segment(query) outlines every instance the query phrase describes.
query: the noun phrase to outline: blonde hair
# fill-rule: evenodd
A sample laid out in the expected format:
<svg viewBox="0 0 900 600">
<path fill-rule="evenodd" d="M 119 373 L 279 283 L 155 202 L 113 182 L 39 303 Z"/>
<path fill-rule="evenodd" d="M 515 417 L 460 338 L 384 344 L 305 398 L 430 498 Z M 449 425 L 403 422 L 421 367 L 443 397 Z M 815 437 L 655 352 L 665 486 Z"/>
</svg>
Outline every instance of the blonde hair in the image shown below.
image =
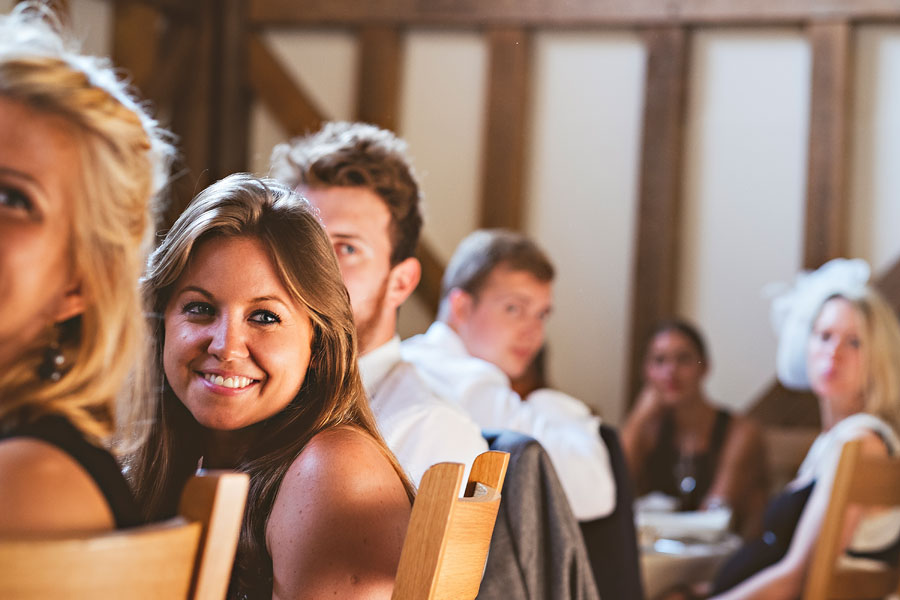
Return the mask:
<svg viewBox="0 0 900 600">
<path fill-rule="evenodd" d="M 852 305 L 864 320 L 863 342 L 864 360 L 865 370 L 864 411 L 880 418 L 890 425 L 896 432 L 900 432 L 900 324 L 895 313 L 882 296 L 872 287 L 867 285 L 856 292 L 844 292 L 830 296 L 825 302 L 837 298 L 843 299 Z"/>
<path fill-rule="evenodd" d="M 271 596 L 271 560 L 266 549 L 265 526 L 284 474 L 309 441 L 320 431 L 343 425 L 361 429 L 376 441 L 413 498 L 413 488 L 378 432 L 360 377 L 357 364 L 356 332 L 349 299 L 334 251 L 314 209 L 298 194 L 274 180 L 234 174 L 208 187 L 191 202 L 150 258 L 143 284 L 146 302 L 153 312 L 154 363 L 159 382 L 155 405 L 156 416 L 149 440 L 134 458 L 131 470 L 138 496 L 148 517 L 161 519 L 174 511 L 181 488 L 196 466 L 203 450 L 198 444 L 201 428 L 168 385 L 160 363 L 165 344 L 163 315 L 178 282 L 198 245 L 210 239 L 233 236 L 249 237 L 262 242 L 286 290 L 308 314 L 313 327 L 310 362 L 300 390 L 287 407 L 264 422 L 265 432 L 244 454 L 236 467 L 251 476 L 247 509 L 238 549 L 233 584 L 250 597 Z"/>
<path fill-rule="evenodd" d="M 82 314 L 60 326 L 62 348 L 71 367 L 58 381 L 42 380 L 37 373 L 46 340 L 35 340 L 17 362 L 0 374 L 0 423 L 5 429 L 47 413 L 61 414 L 97 443 L 106 443 L 114 433 L 118 441 L 132 445 L 140 441 L 147 422 L 147 404 L 124 398 L 123 387 L 129 376 L 136 382 L 144 378 L 136 366 L 143 364 L 147 336 L 138 284 L 154 225 L 153 212 L 154 198 L 165 182 L 169 161 L 174 152 L 167 135 L 137 102 L 106 59 L 81 55 L 65 40 L 53 15 L 36 3 L 24 3 L 0 19 L 0 96 L 43 113 L 64 118 L 80 151 L 80 180 L 76 180 L 69 242 L 73 265 L 87 306 Z"/>
</svg>

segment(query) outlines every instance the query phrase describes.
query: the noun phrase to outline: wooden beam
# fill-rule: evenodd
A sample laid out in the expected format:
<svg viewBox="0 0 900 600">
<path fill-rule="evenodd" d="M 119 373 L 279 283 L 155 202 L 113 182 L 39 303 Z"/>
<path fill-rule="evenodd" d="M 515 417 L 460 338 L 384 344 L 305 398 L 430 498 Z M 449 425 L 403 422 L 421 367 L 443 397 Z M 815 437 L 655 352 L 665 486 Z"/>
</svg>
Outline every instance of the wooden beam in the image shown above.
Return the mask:
<svg viewBox="0 0 900 600">
<path fill-rule="evenodd" d="M 259 35 L 251 34 L 248 39 L 248 77 L 251 88 L 290 136 L 302 135 L 319 129 L 325 119 L 324 114 L 308 96 L 298 83 L 294 81 L 267 47 Z"/>
<path fill-rule="evenodd" d="M 158 75 L 157 68 L 161 27 L 159 27 L 160 17 L 159 13 L 149 6 L 132 2 L 116 2 L 113 13 L 112 58 L 116 66 L 127 71 L 133 84 L 140 90 L 148 91 L 154 78 Z"/>
<path fill-rule="evenodd" d="M 175 105 L 177 96 L 182 94 L 193 85 L 196 74 L 183 66 L 192 63 L 196 40 L 196 26 L 179 19 L 169 19 L 165 27 L 158 35 L 157 51 L 152 69 L 148 75 L 149 79 L 141 90 L 160 111 L 168 111 Z"/>
<path fill-rule="evenodd" d="M 179 69 L 192 75 L 182 93 L 174 95 L 170 111 L 171 128 L 179 137 L 180 159 L 175 171 L 178 175 L 172 186 L 172 203 L 165 216 L 167 224 L 171 224 L 195 195 L 217 178 L 220 174 L 215 167 L 213 135 L 212 130 L 216 127 L 214 106 L 219 100 L 212 75 L 216 64 L 215 51 L 217 21 L 214 16 L 219 8 L 217 0 L 195 0 L 196 8 L 203 13 L 192 25 L 193 47 L 189 61 Z"/>
<path fill-rule="evenodd" d="M 193 20 L 199 17 L 202 13 L 203 3 L 194 1 L 186 2 L 183 0 L 112 0 L 114 4 L 118 5 L 133 4 L 140 4 L 153 9 L 168 16 L 183 19 Z"/>
<path fill-rule="evenodd" d="M 804 244 L 804 268 L 814 269 L 831 259 L 846 254 L 848 234 L 848 203 L 846 193 L 846 184 L 848 168 L 847 153 L 849 142 L 849 121 L 852 79 L 850 65 L 851 27 L 847 22 L 812 23 L 809 28 L 813 56 L 806 213 Z"/>
<path fill-rule="evenodd" d="M 523 182 L 525 154 L 530 65 L 529 35 L 522 29 L 495 29 L 487 32 L 490 57 L 490 68 L 488 79 L 487 115 L 483 141 L 484 153 L 482 173 L 479 223 L 481 227 L 502 227 L 515 230 L 522 229 L 524 215 Z"/>
<path fill-rule="evenodd" d="M 366 26 L 359 31 L 359 54 L 357 78 L 357 101 L 356 110 L 357 120 L 373 124 L 392 131 L 396 131 L 399 123 L 399 96 L 401 84 L 403 44 L 400 29 L 393 27 Z"/>
<path fill-rule="evenodd" d="M 894 20 L 900 17 L 900 4 L 895 0 L 674 0 L 663 2 L 656 0 L 522 0 L 516 1 L 484 0 L 311 0 L 300 2 L 293 0 L 249 0 L 249 15 L 253 24 L 277 27 L 324 24 L 356 27 L 370 25 L 429 25 L 479 27 L 488 26 L 522 27 L 555 25 L 583 27 L 600 26 L 627 27 L 634 26 L 718 24 L 752 25 L 799 24 L 812 20 L 827 19 L 864 20 L 869 21 Z"/>
<path fill-rule="evenodd" d="M 214 55 L 215 64 L 213 72 L 216 100 L 214 104 L 213 126 L 210 132 L 214 163 L 210 165 L 217 180 L 231 173 L 248 171 L 249 118 L 251 102 L 251 94 L 247 78 L 247 38 L 245 8 L 245 0 L 219 0 L 214 16 L 217 20 Z"/>
<path fill-rule="evenodd" d="M 676 309 L 681 201 L 681 174 L 685 109 L 688 36 L 683 27 L 663 27 L 646 31 L 648 57 L 644 103 L 636 242 L 631 309 L 629 380 L 625 405 L 629 407 L 641 386 L 644 345 L 653 327 L 659 320 L 672 316 Z"/>
</svg>

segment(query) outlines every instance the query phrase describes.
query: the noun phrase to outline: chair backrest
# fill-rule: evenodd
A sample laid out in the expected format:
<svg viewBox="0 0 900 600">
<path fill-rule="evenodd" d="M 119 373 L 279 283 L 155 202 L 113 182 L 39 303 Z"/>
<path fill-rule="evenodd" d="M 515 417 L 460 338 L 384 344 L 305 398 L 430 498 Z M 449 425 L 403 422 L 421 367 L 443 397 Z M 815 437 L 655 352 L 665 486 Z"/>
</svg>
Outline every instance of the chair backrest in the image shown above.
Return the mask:
<svg viewBox="0 0 900 600">
<path fill-rule="evenodd" d="M 482 454 L 474 460 L 464 498 L 458 497 L 465 466 L 457 463 L 439 463 L 428 469 L 424 475 L 414 503 L 408 529 L 402 550 L 392 597 L 395 600 L 425 600 L 438 599 L 473 600 L 478 592 L 501 496 L 509 455 L 503 452 L 490 451 Z"/>
<path fill-rule="evenodd" d="M 190 478 L 182 495 L 178 517 L 152 525 L 100 534 L 48 539 L 0 540 L 0 598 L 32 599 L 63 598 L 70 600 L 109 598 L 155 598 L 221 600 L 226 593 L 242 519 L 249 479 L 243 473 L 212 472 Z"/>
<path fill-rule="evenodd" d="M 894 592 L 900 592 L 900 564 L 889 565 L 872 561 L 857 565 L 845 559 L 841 545 L 847 508 L 851 503 L 863 506 L 900 506 L 900 458 L 873 457 L 863 455 L 861 442 L 857 440 L 845 443 L 835 477 L 831 497 L 821 532 L 813 556 L 805 587 L 804 600 L 867 598 L 882 598 Z"/>
</svg>

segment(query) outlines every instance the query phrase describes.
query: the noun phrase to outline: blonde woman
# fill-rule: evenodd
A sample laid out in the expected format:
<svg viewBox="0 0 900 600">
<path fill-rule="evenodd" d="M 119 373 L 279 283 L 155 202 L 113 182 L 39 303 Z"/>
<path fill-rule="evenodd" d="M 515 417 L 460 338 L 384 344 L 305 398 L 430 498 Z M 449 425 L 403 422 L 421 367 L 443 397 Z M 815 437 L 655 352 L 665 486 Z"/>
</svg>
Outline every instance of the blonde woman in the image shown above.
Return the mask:
<svg viewBox="0 0 900 600">
<path fill-rule="evenodd" d="M 765 534 L 747 544 L 725 564 L 716 577 L 714 591 L 721 599 L 796 598 L 801 595 L 807 570 L 829 500 L 836 467 L 844 442 L 860 438 L 865 453 L 883 456 L 900 452 L 900 332 L 896 316 L 879 294 L 866 284 L 870 270 L 864 262 L 836 259 L 815 272 L 800 277 L 792 292 L 783 296 L 775 305 L 780 331 L 778 370 L 780 380 L 790 387 L 811 389 L 818 399 L 823 430 L 811 448 L 793 481 L 769 505 L 764 520 Z M 848 543 L 846 551 L 874 559 L 893 560 L 900 548 L 900 527 L 895 514 L 855 514 L 860 527 Z"/>
<path fill-rule="evenodd" d="M 331 243 L 312 208 L 304 199 L 275 181 L 234 174 L 207 188 L 188 206 L 151 257 L 143 288 L 155 316 L 154 335 L 159 383 L 155 423 L 148 443 L 133 463 L 138 492 L 150 517 L 164 517 L 174 512 L 180 489 L 197 466 L 239 469 L 251 475 L 249 497 L 229 596 L 235 598 L 291 598 L 346 597 L 389 598 L 411 509 L 412 487 L 378 433 L 358 373 L 355 328 L 348 296 Z"/>
<path fill-rule="evenodd" d="M 118 401 L 122 386 L 142 357 L 145 329 L 138 286 L 151 220 L 151 201 L 163 182 L 171 149 L 154 123 L 125 88 L 107 61 L 69 51 L 48 15 L 35 5 L 21 5 L 0 19 L 0 314 L 0 535 L 98 531 L 137 524 L 140 513 L 108 447 L 113 439 L 139 440 L 143 410 L 139 404 Z"/>
</svg>

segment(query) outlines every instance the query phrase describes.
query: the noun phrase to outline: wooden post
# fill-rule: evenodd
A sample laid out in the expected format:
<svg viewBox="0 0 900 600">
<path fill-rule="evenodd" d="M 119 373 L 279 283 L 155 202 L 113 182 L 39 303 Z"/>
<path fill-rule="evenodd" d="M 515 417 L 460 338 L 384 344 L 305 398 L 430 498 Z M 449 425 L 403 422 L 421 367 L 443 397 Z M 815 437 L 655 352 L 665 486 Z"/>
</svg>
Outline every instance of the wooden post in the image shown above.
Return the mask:
<svg viewBox="0 0 900 600">
<path fill-rule="evenodd" d="M 847 22 L 815 22 L 808 26 L 813 55 L 806 213 L 804 244 L 804 268 L 814 269 L 830 259 L 845 255 L 848 235 L 848 204 L 846 196 L 846 185 L 848 169 L 847 154 L 851 92 L 851 75 L 850 62 L 851 28 Z"/>
<path fill-rule="evenodd" d="M 369 26 L 361 29 L 359 33 L 359 54 L 357 78 L 357 95 L 356 114 L 359 121 L 367 122 L 395 132 L 399 122 L 399 95 L 401 87 L 402 59 L 402 39 L 398 28 L 390 27 Z"/>
<path fill-rule="evenodd" d="M 681 201 L 681 176 L 686 89 L 687 31 L 680 27 L 660 27 L 646 31 L 648 58 L 645 92 L 635 260 L 633 279 L 628 396 L 624 406 L 629 406 L 640 388 L 644 344 L 654 324 L 661 319 L 672 315 L 676 308 Z"/>
<path fill-rule="evenodd" d="M 490 69 L 488 79 L 487 117 L 483 141 L 484 153 L 482 173 L 479 223 L 481 227 L 502 227 L 515 230 L 521 229 L 523 224 L 523 176 L 524 170 L 530 62 L 529 35 L 522 29 L 494 29 L 487 32 L 490 51 Z"/>
</svg>

